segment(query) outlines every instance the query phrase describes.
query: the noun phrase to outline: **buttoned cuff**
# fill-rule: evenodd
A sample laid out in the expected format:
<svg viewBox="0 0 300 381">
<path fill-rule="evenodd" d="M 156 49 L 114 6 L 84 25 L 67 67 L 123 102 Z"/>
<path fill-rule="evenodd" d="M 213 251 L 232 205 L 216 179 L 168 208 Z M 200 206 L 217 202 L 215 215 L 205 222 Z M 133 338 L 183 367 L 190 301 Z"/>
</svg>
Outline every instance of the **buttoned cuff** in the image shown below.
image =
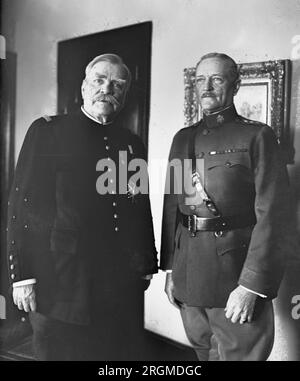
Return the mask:
<svg viewBox="0 0 300 381">
<path fill-rule="evenodd" d="M 242 288 L 250 292 L 259 296 L 263 298 L 267 298 L 267 296 L 263 294 L 261 294 L 248 288 L 241 285 L 240 285 Z"/>
<path fill-rule="evenodd" d="M 21 280 L 23 281 L 14 282 L 12 286 L 14 287 L 12 288 L 21 287 L 19 286 L 24 286 L 28 285 L 35 284 L 37 283 L 36 279 L 32 278 L 31 279 Z"/>
</svg>

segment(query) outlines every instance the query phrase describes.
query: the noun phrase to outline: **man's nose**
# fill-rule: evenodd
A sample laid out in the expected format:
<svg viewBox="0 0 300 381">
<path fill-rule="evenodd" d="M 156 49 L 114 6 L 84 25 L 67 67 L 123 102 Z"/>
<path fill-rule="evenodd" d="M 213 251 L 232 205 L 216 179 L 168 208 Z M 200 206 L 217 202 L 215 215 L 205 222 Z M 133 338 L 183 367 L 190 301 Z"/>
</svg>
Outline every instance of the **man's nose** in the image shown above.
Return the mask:
<svg viewBox="0 0 300 381">
<path fill-rule="evenodd" d="M 212 82 L 210 77 L 207 77 L 204 82 L 203 89 L 205 91 L 207 91 L 212 90 L 213 86 L 212 88 Z"/>
<path fill-rule="evenodd" d="M 106 94 L 111 94 L 112 90 L 112 82 L 108 80 L 106 81 L 104 81 L 101 85 L 101 90 L 100 88 L 101 93 Z"/>
</svg>

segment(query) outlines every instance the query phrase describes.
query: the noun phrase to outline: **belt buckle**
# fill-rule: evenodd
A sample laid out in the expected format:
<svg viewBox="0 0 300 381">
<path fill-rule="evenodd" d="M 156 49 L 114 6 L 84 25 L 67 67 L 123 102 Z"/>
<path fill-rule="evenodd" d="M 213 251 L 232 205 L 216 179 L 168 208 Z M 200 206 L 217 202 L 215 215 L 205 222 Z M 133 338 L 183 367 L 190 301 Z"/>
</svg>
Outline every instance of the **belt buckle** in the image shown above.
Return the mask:
<svg viewBox="0 0 300 381">
<path fill-rule="evenodd" d="M 188 229 L 191 234 L 192 237 L 194 237 L 196 236 L 197 226 L 197 216 L 195 215 L 189 215 L 188 218 Z"/>
</svg>

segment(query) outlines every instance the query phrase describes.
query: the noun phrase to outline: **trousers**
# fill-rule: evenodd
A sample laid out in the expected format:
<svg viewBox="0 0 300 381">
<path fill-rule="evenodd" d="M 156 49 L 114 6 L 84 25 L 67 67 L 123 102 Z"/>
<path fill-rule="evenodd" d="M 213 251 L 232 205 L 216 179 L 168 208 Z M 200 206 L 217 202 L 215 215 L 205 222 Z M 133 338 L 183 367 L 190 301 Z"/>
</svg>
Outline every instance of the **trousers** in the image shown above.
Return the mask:
<svg viewBox="0 0 300 381">
<path fill-rule="evenodd" d="M 69 322 L 65 322 L 44 314 L 37 312 L 29 312 L 29 318 L 33 331 L 33 347 L 36 359 L 44 361 L 107 361 L 118 360 L 122 361 L 131 360 L 139 360 L 142 354 L 144 332 L 143 325 L 143 288 L 135 291 L 135 297 L 125 294 L 111 299 L 107 298 L 94 299 L 93 308 L 91 312 L 91 324 L 85 325 L 73 324 Z"/>
<path fill-rule="evenodd" d="M 263 299 L 258 299 L 256 305 L 252 321 L 251 323 L 232 323 L 230 319 L 226 319 L 224 308 L 208 308 L 188 306 L 184 303 L 180 303 L 180 310 L 182 319 L 186 334 L 194 349 L 199 360 L 202 361 L 214 360 L 227 361 L 265 361 L 271 352 L 274 340 L 274 319 L 273 306 L 271 301 L 263 301 Z"/>
</svg>

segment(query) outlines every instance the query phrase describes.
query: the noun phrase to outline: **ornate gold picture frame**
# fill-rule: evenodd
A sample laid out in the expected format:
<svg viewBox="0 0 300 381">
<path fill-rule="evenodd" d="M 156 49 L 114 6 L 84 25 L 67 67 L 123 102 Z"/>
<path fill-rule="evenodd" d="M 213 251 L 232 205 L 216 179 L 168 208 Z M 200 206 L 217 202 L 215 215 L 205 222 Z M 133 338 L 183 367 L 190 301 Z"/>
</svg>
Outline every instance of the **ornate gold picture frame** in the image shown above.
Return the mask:
<svg viewBox="0 0 300 381">
<path fill-rule="evenodd" d="M 241 87 L 235 98 L 235 102 L 238 113 L 250 119 L 258 120 L 271 126 L 280 142 L 284 139 L 288 123 L 290 75 L 290 60 L 276 60 L 271 61 L 248 63 L 243 63 L 239 65 L 241 80 Z M 201 109 L 198 108 L 195 90 L 195 68 L 186 68 L 184 71 L 184 110 L 185 126 L 188 126 L 198 121 L 201 117 Z"/>
</svg>

